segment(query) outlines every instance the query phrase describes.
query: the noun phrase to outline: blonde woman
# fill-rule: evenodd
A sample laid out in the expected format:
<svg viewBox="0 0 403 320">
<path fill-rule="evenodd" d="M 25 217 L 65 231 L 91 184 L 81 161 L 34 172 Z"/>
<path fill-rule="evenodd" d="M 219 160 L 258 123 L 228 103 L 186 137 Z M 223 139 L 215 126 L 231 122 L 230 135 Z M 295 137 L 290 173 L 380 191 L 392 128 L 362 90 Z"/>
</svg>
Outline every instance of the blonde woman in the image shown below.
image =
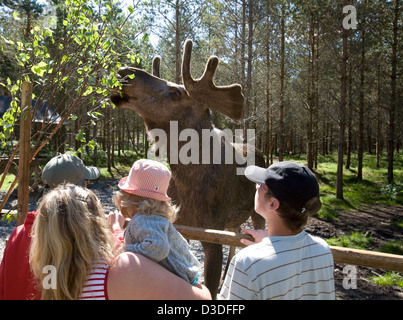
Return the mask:
<svg viewBox="0 0 403 320">
<path fill-rule="evenodd" d="M 88 280 L 98 278 L 105 282 L 109 264 L 114 255 L 114 242 L 111 231 L 100 202 L 92 191 L 72 184 L 66 184 L 58 187 L 46 194 L 41 201 L 38 210 L 38 214 L 33 226 L 33 239 L 30 252 L 30 263 L 34 274 L 39 281 L 39 288 L 42 293 L 42 299 L 71 300 L 89 297 L 96 298 L 106 298 L 106 291 L 94 292 Z M 49 275 L 43 272 L 46 266 L 51 266 L 56 275 L 56 283 L 46 283 L 45 277 Z"/>
<path fill-rule="evenodd" d="M 120 190 L 114 198 L 115 203 L 123 215 L 131 219 L 125 231 L 124 237 L 125 251 L 141 254 L 158 263 L 165 268 L 192 284 L 198 283 L 198 259 L 190 252 L 187 242 L 171 223 L 175 221 L 177 211 L 175 207 L 171 205 L 167 192 L 171 176 L 170 172 L 166 166 L 156 161 L 145 159 L 135 161 L 127 177 L 123 178 L 119 183 Z"/>
<path fill-rule="evenodd" d="M 87 189 L 70 184 L 66 184 L 53 189 L 42 198 L 38 210 L 38 215 L 33 227 L 33 239 L 30 251 L 30 263 L 38 284 L 42 299 L 209 299 L 210 295 L 205 287 L 199 286 L 192 286 L 148 259 L 138 254 L 128 253 L 120 253 L 114 258 L 115 245 L 109 225 L 99 201 L 93 192 Z M 117 215 L 113 214 L 113 219 L 118 220 Z"/>
<path fill-rule="evenodd" d="M 37 209 L 27 213 L 24 223 L 14 229 L 6 245 L 0 267 L 0 300 L 23 300 L 40 299 L 40 295 L 36 286 L 29 262 L 29 252 L 32 238 L 31 237 L 32 228 L 37 215 Z M 100 177 L 100 172 L 98 168 L 94 167 L 85 166 L 82 160 L 75 156 L 67 154 L 62 154 L 52 158 L 45 166 L 42 172 L 42 178 L 45 188 L 43 189 L 48 191 L 63 183 L 71 183 L 76 185 L 85 186 L 88 180 L 94 180 Z M 123 242 L 122 238 L 123 232 L 117 230 L 115 235 L 117 244 Z"/>
</svg>

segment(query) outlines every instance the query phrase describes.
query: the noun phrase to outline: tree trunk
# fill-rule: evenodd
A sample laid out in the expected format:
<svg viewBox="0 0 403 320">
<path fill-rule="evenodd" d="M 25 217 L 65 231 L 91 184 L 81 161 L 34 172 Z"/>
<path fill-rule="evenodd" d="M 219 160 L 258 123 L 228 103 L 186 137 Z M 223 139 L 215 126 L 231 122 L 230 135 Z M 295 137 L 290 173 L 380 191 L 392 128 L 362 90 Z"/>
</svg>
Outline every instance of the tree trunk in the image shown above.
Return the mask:
<svg viewBox="0 0 403 320">
<path fill-rule="evenodd" d="M 285 15 L 284 4 L 281 11 L 281 24 L 280 26 L 281 40 L 280 57 L 281 55 L 280 70 L 280 95 L 279 118 L 279 135 L 278 133 L 279 139 L 278 143 L 279 145 L 279 161 L 283 161 L 283 156 L 284 148 L 283 144 L 284 126 L 284 87 L 285 69 L 284 71 L 285 65 L 285 21 Z"/>
<path fill-rule="evenodd" d="M 341 69 L 341 93 L 339 109 L 339 124 L 338 147 L 338 155 L 337 172 L 336 195 L 337 199 L 343 199 L 343 157 L 344 153 L 345 125 L 346 94 L 346 68 L 348 56 L 347 53 L 347 30 L 342 27 L 342 46 Z M 344 0 L 344 5 L 347 5 L 347 0 Z"/>
<path fill-rule="evenodd" d="M 105 138 L 104 136 L 106 146 L 107 160 L 107 164 L 108 172 L 111 172 L 112 163 L 111 158 L 111 121 L 111 113 L 109 109 L 106 109 L 105 116 Z"/>
<path fill-rule="evenodd" d="M 363 26 L 362 32 L 361 57 L 360 79 L 359 112 L 359 124 L 358 128 L 359 130 L 358 153 L 358 165 L 357 176 L 358 180 L 362 180 L 363 153 L 364 145 L 364 90 L 365 68 L 365 31 Z M 365 22 L 363 20 L 362 26 Z"/>
<path fill-rule="evenodd" d="M 377 91 L 378 89 L 377 96 L 377 110 L 376 131 L 376 167 L 380 169 L 380 159 L 381 145 L 380 147 L 381 141 L 381 118 L 380 120 L 381 115 L 380 111 L 381 97 L 381 64 L 382 63 L 378 62 L 378 68 L 377 72 L 378 86 Z"/>
<path fill-rule="evenodd" d="M 95 124 L 93 128 L 93 138 L 96 143 L 94 147 L 93 154 L 93 166 L 97 167 L 98 165 L 98 148 L 97 133 L 98 121 L 95 121 Z"/>
<path fill-rule="evenodd" d="M 270 52 L 270 36 L 271 32 L 270 25 L 270 19 L 268 22 L 267 38 L 266 57 L 266 64 L 267 68 L 266 72 L 266 147 L 267 165 L 272 164 L 272 136 L 271 115 L 271 76 L 270 71 L 271 73 Z"/>
<path fill-rule="evenodd" d="M 175 21 L 176 25 L 175 30 L 175 82 L 176 84 L 180 84 L 181 71 L 181 12 L 180 10 L 181 2 L 182 1 L 178 0 L 176 1 L 175 10 Z"/>
<path fill-rule="evenodd" d="M 307 130 L 307 166 L 311 169 L 313 169 L 314 155 L 314 143 L 313 134 L 314 120 L 315 98 L 315 83 L 314 66 L 315 52 L 314 33 L 313 18 L 311 18 L 309 33 L 309 40 L 310 44 L 308 58 L 308 72 L 309 76 L 307 90 L 308 109 Z"/>
<path fill-rule="evenodd" d="M 253 4 L 252 0 L 249 0 L 248 7 L 248 37 L 247 42 L 248 50 L 248 54 L 247 63 L 248 61 L 247 70 L 246 88 L 245 97 L 244 123 L 243 134 L 244 143 L 247 143 L 247 130 L 249 126 L 249 122 L 248 117 L 249 119 L 250 100 L 252 81 L 252 59 L 253 51 L 252 53 L 253 31 Z"/>
<path fill-rule="evenodd" d="M 397 98 L 396 97 L 396 84 L 397 62 L 397 49 L 398 39 L 397 35 L 398 29 L 399 7 L 399 0 L 395 0 L 395 4 L 393 20 L 393 34 L 392 41 L 391 64 L 392 69 L 391 72 L 391 90 L 389 114 L 388 140 L 388 183 L 390 184 L 394 182 L 393 170 L 394 148 L 395 114 Z"/>
<path fill-rule="evenodd" d="M 353 107 L 352 86 L 352 65 L 351 60 L 348 65 L 349 65 L 348 80 L 348 107 L 347 128 L 347 140 L 346 161 L 345 168 L 346 170 L 350 169 L 351 160 L 352 138 L 352 117 Z"/>
</svg>

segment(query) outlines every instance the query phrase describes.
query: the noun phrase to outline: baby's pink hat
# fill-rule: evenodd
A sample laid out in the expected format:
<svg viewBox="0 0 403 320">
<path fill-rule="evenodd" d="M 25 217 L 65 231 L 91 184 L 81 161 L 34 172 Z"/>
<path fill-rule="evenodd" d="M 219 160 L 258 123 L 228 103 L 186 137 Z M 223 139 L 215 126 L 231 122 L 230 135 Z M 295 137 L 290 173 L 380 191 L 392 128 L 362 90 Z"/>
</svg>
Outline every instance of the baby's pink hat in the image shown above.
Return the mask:
<svg viewBox="0 0 403 320">
<path fill-rule="evenodd" d="M 140 196 L 161 201 L 168 201 L 172 199 L 167 196 L 167 192 L 171 176 L 169 169 L 163 164 L 153 160 L 145 159 L 141 159 L 134 163 L 130 171 L 128 176 L 121 179 L 118 185 L 120 189 L 126 192 Z"/>
</svg>

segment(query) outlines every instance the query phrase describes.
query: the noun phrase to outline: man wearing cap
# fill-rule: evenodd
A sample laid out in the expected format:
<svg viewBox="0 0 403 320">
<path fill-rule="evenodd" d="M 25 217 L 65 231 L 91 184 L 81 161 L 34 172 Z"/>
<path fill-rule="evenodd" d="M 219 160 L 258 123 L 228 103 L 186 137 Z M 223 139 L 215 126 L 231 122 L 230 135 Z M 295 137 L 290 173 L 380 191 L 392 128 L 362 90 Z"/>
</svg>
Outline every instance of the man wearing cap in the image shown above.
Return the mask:
<svg viewBox="0 0 403 320">
<path fill-rule="evenodd" d="M 33 211 L 28 213 L 23 225 L 16 227 L 8 240 L 0 267 L 0 300 L 21 300 L 40 299 L 29 263 L 29 250 L 31 242 L 31 230 L 37 211 Z M 82 160 L 72 155 L 63 154 L 53 158 L 47 163 L 42 172 L 42 179 L 47 188 L 53 188 L 63 183 L 71 183 L 85 187 L 87 179 L 91 180 L 96 179 L 100 176 L 100 172 L 98 168 L 85 166 Z"/>
<path fill-rule="evenodd" d="M 309 217 L 317 213 L 321 206 L 319 198 L 319 185 L 313 173 L 306 167 L 294 162 L 280 162 L 270 166 L 266 169 L 255 166 L 246 167 L 245 175 L 248 179 L 256 183 L 255 206 L 255 211 L 266 219 L 267 230 L 242 230 L 254 237 L 255 243 L 244 239 L 240 242 L 248 246 L 236 254 L 232 260 L 219 296 L 220 299 L 264 300 L 270 299 L 335 299 L 334 274 L 333 258 L 330 248 L 324 240 L 310 235 L 303 230 Z"/>
</svg>

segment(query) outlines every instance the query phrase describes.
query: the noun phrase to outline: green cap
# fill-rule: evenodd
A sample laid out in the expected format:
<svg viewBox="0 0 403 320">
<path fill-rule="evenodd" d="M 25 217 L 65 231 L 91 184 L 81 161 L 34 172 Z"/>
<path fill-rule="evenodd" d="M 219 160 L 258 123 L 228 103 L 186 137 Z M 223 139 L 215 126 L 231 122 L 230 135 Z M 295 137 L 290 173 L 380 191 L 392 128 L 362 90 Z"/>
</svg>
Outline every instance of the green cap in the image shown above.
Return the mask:
<svg viewBox="0 0 403 320">
<path fill-rule="evenodd" d="M 63 154 L 53 158 L 47 163 L 42 172 L 42 177 L 43 183 L 47 185 L 52 188 L 63 183 L 70 183 L 81 186 L 85 186 L 85 179 L 91 180 L 96 179 L 100 176 L 100 170 L 95 167 L 88 167 L 84 165 L 83 161 L 79 158 L 72 155 Z"/>
</svg>

